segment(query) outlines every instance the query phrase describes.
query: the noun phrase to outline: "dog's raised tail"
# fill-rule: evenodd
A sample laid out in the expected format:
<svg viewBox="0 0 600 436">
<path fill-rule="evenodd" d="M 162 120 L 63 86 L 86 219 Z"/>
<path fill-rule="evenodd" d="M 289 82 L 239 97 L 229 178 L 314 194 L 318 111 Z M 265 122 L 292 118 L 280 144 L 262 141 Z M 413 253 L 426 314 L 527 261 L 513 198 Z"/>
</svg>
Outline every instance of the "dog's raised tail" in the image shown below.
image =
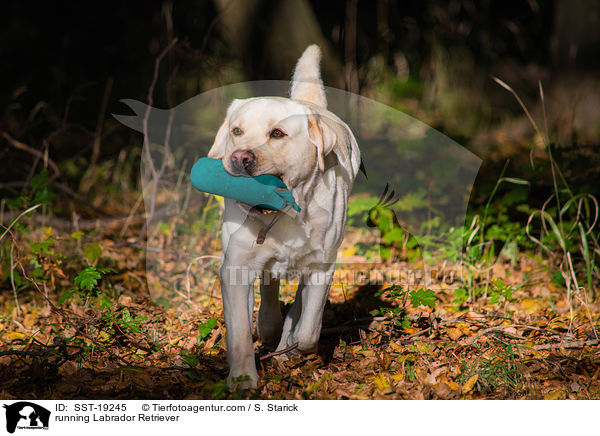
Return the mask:
<svg viewBox="0 0 600 436">
<path fill-rule="evenodd" d="M 298 61 L 294 71 L 290 92 L 290 98 L 294 100 L 305 101 L 313 103 L 326 109 L 327 103 L 320 72 L 321 50 L 318 45 L 313 44 L 307 47 Z"/>
</svg>

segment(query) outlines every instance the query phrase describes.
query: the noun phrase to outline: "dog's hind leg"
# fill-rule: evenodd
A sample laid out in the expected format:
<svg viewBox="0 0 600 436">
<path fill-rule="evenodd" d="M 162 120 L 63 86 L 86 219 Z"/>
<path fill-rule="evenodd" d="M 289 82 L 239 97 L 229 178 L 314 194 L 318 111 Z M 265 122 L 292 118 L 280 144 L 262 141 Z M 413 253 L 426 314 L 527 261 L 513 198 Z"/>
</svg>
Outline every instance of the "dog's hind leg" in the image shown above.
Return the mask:
<svg viewBox="0 0 600 436">
<path fill-rule="evenodd" d="M 260 306 L 257 317 L 257 332 L 259 337 L 264 345 L 275 346 L 280 339 L 282 331 L 283 324 L 279 300 L 279 296 L 280 280 L 274 277 L 269 272 L 264 271 L 260 279 L 260 293 L 261 299 Z"/>
<path fill-rule="evenodd" d="M 286 316 L 283 324 L 283 328 L 280 341 L 276 351 L 281 351 L 295 344 L 292 341 L 293 332 L 300 318 L 302 310 L 302 295 L 304 287 L 304 282 L 301 276 L 299 283 L 294 302 Z M 284 354 L 275 358 L 280 361 L 287 358 Z"/>
<path fill-rule="evenodd" d="M 305 353 L 316 352 L 321 331 L 323 313 L 327 299 L 329 290 L 332 280 L 332 271 L 313 271 L 306 276 L 304 281 L 305 285 L 300 296 L 297 296 L 296 304 L 301 303 L 301 311 L 299 319 L 291 335 L 286 342 L 292 344 L 298 343 L 298 350 Z"/>
</svg>

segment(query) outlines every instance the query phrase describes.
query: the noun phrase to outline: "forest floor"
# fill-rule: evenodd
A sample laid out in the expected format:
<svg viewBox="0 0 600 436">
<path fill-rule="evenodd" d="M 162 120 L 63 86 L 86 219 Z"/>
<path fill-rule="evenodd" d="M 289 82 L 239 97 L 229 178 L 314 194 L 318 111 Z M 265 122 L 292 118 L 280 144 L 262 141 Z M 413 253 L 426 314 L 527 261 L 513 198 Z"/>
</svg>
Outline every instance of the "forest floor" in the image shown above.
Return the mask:
<svg viewBox="0 0 600 436">
<path fill-rule="evenodd" d="M 466 297 L 457 301 L 456 282 L 436 288 L 433 300 L 408 304 L 413 295 L 390 283 L 373 284 L 336 281 L 332 287 L 325 313 L 318 354 L 295 356 L 282 364 L 267 356 L 269 351 L 256 342 L 259 389 L 247 391 L 228 389 L 224 381 L 228 371 L 225 355 L 224 327 L 216 259 L 202 264 L 186 294 L 185 274 L 179 274 L 180 291 L 157 296 L 149 289 L 145 257 L 151 253 L 137 248 L 136 239 L 141 223 L 133 223 L 125 235 L 119 234 L 120 227 L 105 225 L 86 232 L 73 232 L 42 225 L 28 232 L 11 233 L 12 239 L 5 244 L 3 269 L 0 298 L 0 399 L 220 399 L 224 398 L 281 399 L 600 399 L 600 349 L 595 329 L 600 307 L 571 296 L 553 282 L 548 262 L 532 254 L 522 254 L 514 264 L 500 259 L 480 274 L 491 276 L 498 287 L 511 292 L 494 292 L 470 302 Z M 191 264 L 177 253 L 159 249 L 152 258 L 167 272 L 182 260 L 189 274 Z M 285 283 L 280 294 L 284 313 L 293 301 L 294 283 Z M 387 262 L 382 268 L 401 270 L 411 265 Z M 23 217 L 22 224 L 36 227 L 31 217 Z M 351 267 L 340 265 L 339 274 Z"/>
</svg>

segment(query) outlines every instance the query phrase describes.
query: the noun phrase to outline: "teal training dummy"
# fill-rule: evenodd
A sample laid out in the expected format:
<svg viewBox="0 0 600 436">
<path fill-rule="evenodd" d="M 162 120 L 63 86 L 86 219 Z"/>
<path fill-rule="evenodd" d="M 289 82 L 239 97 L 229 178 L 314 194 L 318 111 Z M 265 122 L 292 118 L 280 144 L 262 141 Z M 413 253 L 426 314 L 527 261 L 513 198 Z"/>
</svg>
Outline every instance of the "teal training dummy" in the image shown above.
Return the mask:
<svg viewBox="0 0 600 436">
<path fill-rule="evenodd" d="M 237 200 L 241 202 L 267 209 L 278 210 L 289 212 L 293 208 L 297 213 L 301 208 L 296 204 L 292 195 L 282 180 L 272 175 L 260 175 L 255 177 L 233 176 L 225 170 L 221 160 L 209 158 L 201 158 L 193 166 L 191 172 L 191 182 L 194 187 L 201 191 Z"/>
</svg>

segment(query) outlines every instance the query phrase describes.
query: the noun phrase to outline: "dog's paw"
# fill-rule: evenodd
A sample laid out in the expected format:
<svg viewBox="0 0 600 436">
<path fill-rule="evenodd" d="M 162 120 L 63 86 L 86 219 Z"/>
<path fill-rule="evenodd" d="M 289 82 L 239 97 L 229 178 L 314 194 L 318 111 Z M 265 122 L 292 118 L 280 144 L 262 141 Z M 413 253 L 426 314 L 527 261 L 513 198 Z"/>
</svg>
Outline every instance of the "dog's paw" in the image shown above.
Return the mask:
<svg viewBox="0 0 600 436">
<path fill-rule="evenodd" d="M 259 376 L 255 373 L 254 375 L 244 374 L 235 376 L 235 375 L 230 374 L 227 379 L 227 383 L 228 387 L 232 390 L 241 390 L 256 389 L 258 385 Z"/>
</svg>

